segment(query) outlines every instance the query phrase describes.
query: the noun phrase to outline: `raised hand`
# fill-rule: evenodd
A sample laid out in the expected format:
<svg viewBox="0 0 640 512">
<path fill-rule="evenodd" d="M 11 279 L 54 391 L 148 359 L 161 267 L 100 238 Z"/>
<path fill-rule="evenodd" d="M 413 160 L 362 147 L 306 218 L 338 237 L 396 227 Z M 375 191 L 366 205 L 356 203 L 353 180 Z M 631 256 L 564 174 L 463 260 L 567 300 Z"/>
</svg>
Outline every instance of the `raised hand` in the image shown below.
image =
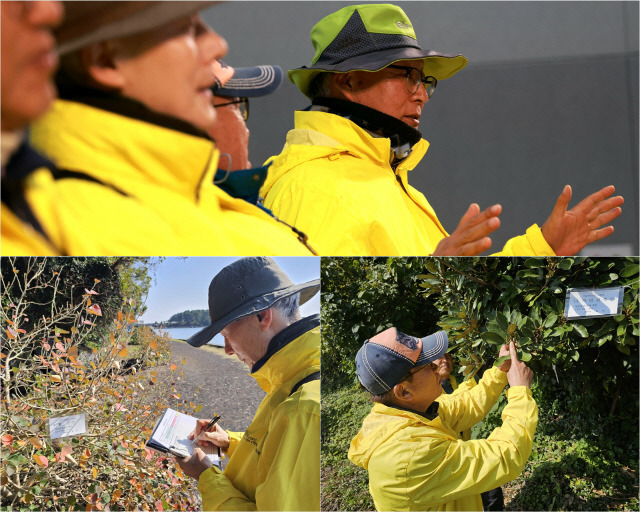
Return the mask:
<svg viewBox="0 0 640 512">
<path fill-rule="evenodd" d="M 515 344 L 512 340 L 509 345 L 509 349 L 511 356 L 511 365 L 509 370 L 507 373 L 508 382 L 511 387 L 518 386 L 525 386 L 529 389 L 533 379 L 534 373 L 526 364 L 518 360 Z"/>
<path fill-rule="evenodd" d="M 500 221 L 498 217 L 502 210 L 501 205 L 497 204 L 492 206 L 481 212 L 478 204 L 472 203 L 460 221 L 455 231 L 448 237 L 441 240 L 434 251 L 433 256 L 470 256 L 477 255 L 488 249 L 492 243 L 488 235 L 496 230 L 500 225 Z"/>
<path fill-rule="evenodd" d="M 600 227 L 610 222 L 621 214 L 621 205 L 625 202 L 622 196 L 609 197 L 615 192 L 614 186 L 608 186 L 590 195 L 570 210 L 566 210 L 572 195 L 572 188 L 567 184 L 558 199 L 551 214 L 542 227 L 543 236 L 556 254 L 562 256 L 575 255 L 587 245 L 610 235 L 614 232 L 614 226 Z"/>
</svg>

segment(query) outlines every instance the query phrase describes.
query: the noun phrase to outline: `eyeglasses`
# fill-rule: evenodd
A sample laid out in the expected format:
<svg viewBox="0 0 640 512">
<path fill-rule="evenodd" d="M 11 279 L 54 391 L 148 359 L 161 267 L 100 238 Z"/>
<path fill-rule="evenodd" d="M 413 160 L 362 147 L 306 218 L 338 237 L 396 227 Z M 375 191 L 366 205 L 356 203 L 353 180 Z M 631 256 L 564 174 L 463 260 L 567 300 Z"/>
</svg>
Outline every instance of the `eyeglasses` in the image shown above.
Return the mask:
<svg viewBox="0 0 640 512">
<path fill-rule="evenodd" d="M 248 121 L 249 115 L 249 101 L 247 97 L 241 97 L 239 99 L 220 104 L 214 104 L 215 108 L 238 104 L 239 105 L 239 109 L 245 122 Z"/>
<path fill-rule="evenodd" d="M 435 372 L 438 368 L 437 364 L 433 362 L 432 362 L 418 368 L 417 370 L 408 372 L 408 375 L 412 376 L 425 369 L 430 368 Z"/>
<path fill-rule="evenodd" d="M 405 71 L 406 75 L 406 83 L 407 91 L 412 95 L 416 93 L 421 83 L 424 85 L 427 93 L 428 99 L 431 99 L 437 85 L 437 79 L 432 76 L 424 76 L 422 72 L 419 69 L 411 67 L 394 65 L 390 65 L 386 68 L 400 69 Z"/>
</svg>

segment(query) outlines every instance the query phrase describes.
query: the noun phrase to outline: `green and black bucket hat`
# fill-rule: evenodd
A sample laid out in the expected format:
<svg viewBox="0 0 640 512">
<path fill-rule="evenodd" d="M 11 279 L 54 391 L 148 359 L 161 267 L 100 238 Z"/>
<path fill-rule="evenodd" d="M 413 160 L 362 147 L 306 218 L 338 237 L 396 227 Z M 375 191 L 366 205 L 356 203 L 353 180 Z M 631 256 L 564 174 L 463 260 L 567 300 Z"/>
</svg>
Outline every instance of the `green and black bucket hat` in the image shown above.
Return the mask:
<svg viewBox="0 0 640 512">
<path fill-rule="evenodd" d="M 319 21 L 311 30 L 311 39 L 315 52 L 311 67 L 305 66 L 287 71 L 289 78 L 307 97 L 310 83 L 319 72 L 345 73 L 353 70 L 378 71 L 397 61 L 415 59 L 424 59 L 423 74 L 433 76 L 439 81 L 450 77 L 466 66 L 468 59 L 462 55 L 449 55 L 430 50 L 423 50 L 418 43 L 411 21 L 400 7 L 390 4 L 366 4 L 345 7 Z"/>
</svg>

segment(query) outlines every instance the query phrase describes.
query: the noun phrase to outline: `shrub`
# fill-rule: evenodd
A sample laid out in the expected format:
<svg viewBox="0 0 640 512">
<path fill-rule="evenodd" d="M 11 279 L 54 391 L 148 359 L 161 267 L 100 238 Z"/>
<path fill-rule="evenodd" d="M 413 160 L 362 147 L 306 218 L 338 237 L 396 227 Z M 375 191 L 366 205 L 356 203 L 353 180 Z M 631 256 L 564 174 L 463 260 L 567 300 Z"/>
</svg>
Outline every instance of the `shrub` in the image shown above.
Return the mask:
<svg viewBox="0 0 640 512">
<path fill-rule="evenodd" d="M 133 301 L 125 300 L 121 310 L 115 314 L 97 348 L 87 349 L 84 342 L 95 330 L 95 319 L 101 317 L 101 284 L 98 279 L 78 299 L 59 300 L 58 294 L 70 298 L 69 291 L 62 286 L 60 273 L 52 272 L 43 259 L 23 259 L 15 260 L 3 259 L 4 270 L 1 301 L 2 355 L 1 377 L 2 383 L 1 415 L 2 429 L 1 502 L 4 510 L 152 510 L 198 508 L 198 493 L 178 468 L 169 467 L 167 457 L 146 449 L 145 444 L 156 420 L 164 409 L 169 388 L 158 379 L 154 367 L 167 357 L 168 339 L 159 337 L 147 328 L 130 328 L 137 323 L 132 312 L 139 306 Z M 88 432 L 76 437 L 50 440 L 47 428 L 49 418 L 85 413 Z M 48 303 L 40 303 L 49 313 L 39 318 L 30 319 L 25 314 L 41 290 L 49 288 L 54 292 Z M 138 342 L 132 355 L 129 341 L 134 332 Z"/>
</svg>

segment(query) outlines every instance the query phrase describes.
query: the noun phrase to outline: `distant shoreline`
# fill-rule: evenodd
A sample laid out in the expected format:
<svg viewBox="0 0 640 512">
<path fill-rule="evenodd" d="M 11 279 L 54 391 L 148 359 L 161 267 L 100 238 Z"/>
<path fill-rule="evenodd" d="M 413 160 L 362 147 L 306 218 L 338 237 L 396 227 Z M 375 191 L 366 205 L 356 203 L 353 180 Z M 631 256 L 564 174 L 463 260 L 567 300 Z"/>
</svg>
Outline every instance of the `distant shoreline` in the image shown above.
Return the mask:
<svg viewBox="0 0 640 512">
<path fill-rule="evenodd" d="M 202 349 L 209 350 L 217 354 L 226 356 L 227 357 L 232 357 L 234 356 L 229 356 L 224 352 L 225 348 L 221 346 L 215 345 L 206 344 L 198 348 Z M 185 340 L 172 339 L 172 341 L 180 343 L 184 343 L 187 344 Z"/>
</svg>

